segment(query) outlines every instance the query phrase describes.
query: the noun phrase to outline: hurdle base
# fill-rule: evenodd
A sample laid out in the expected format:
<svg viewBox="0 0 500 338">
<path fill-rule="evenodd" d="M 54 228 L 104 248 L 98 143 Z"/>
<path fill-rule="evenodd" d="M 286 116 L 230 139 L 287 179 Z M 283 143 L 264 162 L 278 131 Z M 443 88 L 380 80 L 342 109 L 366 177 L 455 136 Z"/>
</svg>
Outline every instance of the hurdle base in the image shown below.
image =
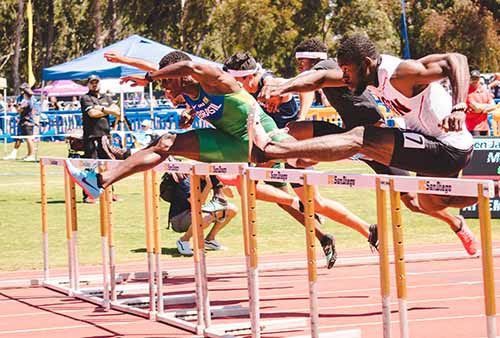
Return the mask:
<svg viewBox="0 0 500 338">
<path fill-rule="evenodd" d="M 249 314 L 249 309 L 240 305 L 233 305 L 229 306 L 210 306 L 210 314 L 211 318 L 232 317 L 241 316 L 245 316 Z M 195 320 L 197 317 L 197 309 L 181 309 L 183 310 L 169 311 L 164 314 L 170 316 L 177 318 L 182 318 L 185 320 Z"/>
<path fill-rule="evenodd" d="M 194 294 L 188 294 L 186 295 L 173 295 L 169 296 L 165 295 L 163 297 L 163 305 L 189 304 L 194 304 L 196 301 Z M 134 307 L 139 308 L 149 307 L 150 303 L 149 297 L 137 297 L 133 298 L 118 300 L 114 303 L 121 305 Z"/>
<path fill-rule="evenodd" d="M 212 325 L 204 330 L 205 337 L 218 338 L 225 338 L 236 337 L 233 335 L 251 334 L 252 329 L 250 320 L 247 322 L 229 324 L 222 324 Z M 290 319 L 267 321 L 260 321 L 259 326 L 261 332 L 266 331 L 277 331 L 281 332 L 292 331 L 296 329 L 302 329 L 306 328 L 308 321 L 304 318 L 299 319 Z"/>
</svg>

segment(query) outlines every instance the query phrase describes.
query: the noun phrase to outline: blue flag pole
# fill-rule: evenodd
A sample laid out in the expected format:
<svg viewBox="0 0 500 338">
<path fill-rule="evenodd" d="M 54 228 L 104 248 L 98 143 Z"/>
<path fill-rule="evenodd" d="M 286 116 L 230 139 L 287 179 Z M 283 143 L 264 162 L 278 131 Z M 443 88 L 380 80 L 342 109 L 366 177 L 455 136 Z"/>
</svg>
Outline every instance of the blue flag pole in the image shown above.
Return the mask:
<svg viewBox="0 0 500 338">
<path fill-rule="evenodd" d="M 406 19 L 405 4 L 405 0 L 401 0 L 402 11 L 401 18 L 401 27 L 403 43 L 403 58 L 405 59 L 409 59 L 411 58 L 410 53 L 408 36 Z"/>
</svg>

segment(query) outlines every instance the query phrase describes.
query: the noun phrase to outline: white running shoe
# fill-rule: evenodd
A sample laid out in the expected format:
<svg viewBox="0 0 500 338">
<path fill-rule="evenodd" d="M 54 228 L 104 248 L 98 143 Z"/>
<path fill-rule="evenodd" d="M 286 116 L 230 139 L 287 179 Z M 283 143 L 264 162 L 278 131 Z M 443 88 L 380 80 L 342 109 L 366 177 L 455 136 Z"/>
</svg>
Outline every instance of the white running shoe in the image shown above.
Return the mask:
<svg viewBox="0 0 500 338">
<path fill-rule="evenodd" d="M 222 247 L 220 243 L 216 240 L 207 240 L 205 239 L 204 243 L 205 247 L 207 250 L 211 250 L 216 251 L 221 249 Z"/>
<path fill-rule="evenodd" d="M 189 241 L 183 241 L 180 239 L 179 238 L 176 242 L 177 249 L 180 254 L 186 256 L 192 256 L 193 254 L 193 252 Z"/>
<path fill-rule="evenodd" d="M 34 155 L 30 155 L 32 156 L 27 156 L 23 158 L 23 161 L 29 162 L 33 162 L 37 160 L 36 159 Z"/>
<path fill-rule="evenodd" d="M 17 156 L 17 153 L 13 152 L 10 153 L 10 154 L 4 157 L 3 156 L 3 160 L 16 160 Z"/>
</svg>

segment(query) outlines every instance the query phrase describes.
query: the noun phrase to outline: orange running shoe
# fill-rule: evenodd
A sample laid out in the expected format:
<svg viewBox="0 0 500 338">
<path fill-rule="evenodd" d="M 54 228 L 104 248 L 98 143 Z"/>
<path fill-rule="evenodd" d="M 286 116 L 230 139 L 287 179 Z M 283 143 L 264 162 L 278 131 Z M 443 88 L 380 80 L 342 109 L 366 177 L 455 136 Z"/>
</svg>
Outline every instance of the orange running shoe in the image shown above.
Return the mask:
<svg viewBox="0 0 500 338">
<path fill-rule="evenodd" d="M 477 252 L 477 247 L 479 246 L 479 242 L 476 239 L 473 233 L 467 225 L 463 216 L 459 215 L 457 216 L 461 222 L 461 226 L 460 230 L 456 231 L 457 236 L 458 236 L 462 243 L 465 249 L 469 255 L 474 256 Z"/>
</svg>

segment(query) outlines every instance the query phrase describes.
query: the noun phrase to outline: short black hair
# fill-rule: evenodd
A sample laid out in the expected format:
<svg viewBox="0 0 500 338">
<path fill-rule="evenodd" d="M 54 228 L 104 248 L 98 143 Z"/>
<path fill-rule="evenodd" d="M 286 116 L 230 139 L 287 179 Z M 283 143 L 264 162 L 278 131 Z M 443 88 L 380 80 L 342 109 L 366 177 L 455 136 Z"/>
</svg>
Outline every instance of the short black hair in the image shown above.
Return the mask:
<svg viewBox="0 0 500 338">
<path fill-rule="evenodd" d="M 353 63 L 359 65 L 361 64 L 365 57 L 368 57 L 375 60 L 379 59 L 379 53 L 374 43 L 365 35 L 357 34 L 346 38 L 342 42 L 337 52 L 337 60 L 341 63 Z"/>
<path fill-rule="evenodd" d="M 160 68 L 182 61 L 191 61 L 192 59 L 185 53 L 181 51 L 174 51 L 167 54 L 160 60 L 159 65 Z"/>
<path fill-rule="evenodd" d="M 314 38 L 313 38 L 301 42 L 295 49 L 295 53 L 300 52 L 325 52 L 325 54 L 328 50 L 327 46 L 323 42 L 318 39 Z"/>
<path fill-rule="evenodd" d="M 234 54 L 228 58 L 224 62 L 224 70 L 227 71 L 228 69 L 235 70 L 252 70 L 257 68 L 257 62 L 249 52 L 239 52 Z"/>
</svg>

